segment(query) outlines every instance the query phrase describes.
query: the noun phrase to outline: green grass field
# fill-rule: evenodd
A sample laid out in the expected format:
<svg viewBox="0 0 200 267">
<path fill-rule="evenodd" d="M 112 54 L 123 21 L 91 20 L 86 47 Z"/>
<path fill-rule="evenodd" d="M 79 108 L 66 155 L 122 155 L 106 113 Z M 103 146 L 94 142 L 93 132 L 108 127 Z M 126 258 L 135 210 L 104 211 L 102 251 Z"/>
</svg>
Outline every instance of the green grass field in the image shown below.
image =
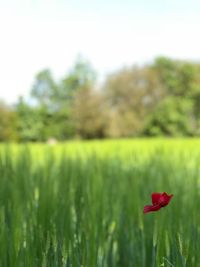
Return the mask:
<svg viewBox="0 0 200 267">
<path fill-rule="evenodd" d="M 123 267 L 151 267 L 156 266 L 173 267 L 200 267 L 200 140 L 194 139 L 150 140 L 135 140 L 76 142 L 72 142 L 50 146 L 42 144 L 28 145 L 0 145 L 0 267 Z M 151 192 L 164 192 L 175 194 L 168 206 L 155 213 L 143 214 L 143 206 L 151 203 Z"/>
</svg>

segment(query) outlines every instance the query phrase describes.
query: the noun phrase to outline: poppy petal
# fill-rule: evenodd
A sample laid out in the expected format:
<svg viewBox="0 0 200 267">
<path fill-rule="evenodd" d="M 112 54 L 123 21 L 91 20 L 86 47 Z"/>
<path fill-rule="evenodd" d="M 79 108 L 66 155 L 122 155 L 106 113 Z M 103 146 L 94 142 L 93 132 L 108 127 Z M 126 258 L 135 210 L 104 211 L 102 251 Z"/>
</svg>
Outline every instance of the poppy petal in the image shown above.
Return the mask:
<svg viewBox="0 0 200 267">
<path fill-rule="evenodd" d="M 159 200 L 162 194 L 160 193 L 152 193 L 152 204 L 155 205 L 159 204 Z"/>
<path fill-rule="evenodd" d="M 159 200 L 159 204 L 163 206 L 164 206 L 168 205 L 170 201 L 173 196 L 173 194 L 171 195 L 169 195 L 165 192 L 163 192 Z"/>
<path fill-rule="evenodd" d="M 146 213 L 156 211 L 157 211 L 162 207 L 159 205 L 147 205 L 146 207 L 145 205 L 143 212 Z"/>
</svg>

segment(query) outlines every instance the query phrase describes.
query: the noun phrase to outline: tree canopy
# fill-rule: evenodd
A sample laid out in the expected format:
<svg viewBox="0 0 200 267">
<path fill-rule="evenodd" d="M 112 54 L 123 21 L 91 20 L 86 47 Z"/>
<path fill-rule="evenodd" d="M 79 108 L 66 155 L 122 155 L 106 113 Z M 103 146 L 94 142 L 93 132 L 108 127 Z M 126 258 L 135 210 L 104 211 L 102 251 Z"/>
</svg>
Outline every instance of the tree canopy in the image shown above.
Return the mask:
<svg viewBox="0 0 200 267">
<path fill-rule="evenodd" d="M 200 63 L 170 59 L 166 57 L 158 57 L 150 64 L 138 67 L 138 66 L 127 67 L 106 76 L 103 84 L 97 84 L 97 73 L 88 61 L 79 57 L 66 75 L 57 81 L 56 81 L 50 69 L 45 69 L 36 74 L 30 93 L 30 97 L 31 101 L 26 101 L 21 97 L 14 107 L 10 107 L 4 103 L 0 102 L 0 141 L 45 141 L 52 137 L 62 141 L 71 138 L 112 138 L 142 136 L 200 136 Z"/>
</svg>

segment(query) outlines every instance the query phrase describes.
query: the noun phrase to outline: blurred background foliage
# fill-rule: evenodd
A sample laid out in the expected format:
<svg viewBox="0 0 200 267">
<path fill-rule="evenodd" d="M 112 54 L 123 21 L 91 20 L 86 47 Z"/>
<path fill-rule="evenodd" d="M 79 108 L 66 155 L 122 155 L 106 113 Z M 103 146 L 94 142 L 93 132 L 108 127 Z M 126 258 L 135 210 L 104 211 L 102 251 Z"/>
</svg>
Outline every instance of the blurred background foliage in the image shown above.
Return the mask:
<svg viewBox="0 0 200 267">
<path fill-rule="evenodd" d="M 17 141 L 21 142 L 38 141 L 46 141 L 51 138 L 62 141 L 67 139 L 76 138 L 88 139 L 97 138 L 112 138 L 142 136 L 200 136 L 200 63 L 173 60 L 165 57 L 158 57 L 151 64 L 140 66 L 127 67 L 117 71 L 107 76 L 102 84 L 97 83 L 97 75 L 95 71 L 88 61 L 82 58 L 78 58 L 70 71 L 60 81 L 56 81 L 49 69 L 42 70 L 36 76 L 30 93 L 29 100 L 20 97 L 15 105 L 10 106 L 3 102 L 0 102 L 0 141 Z"/>
</svg>

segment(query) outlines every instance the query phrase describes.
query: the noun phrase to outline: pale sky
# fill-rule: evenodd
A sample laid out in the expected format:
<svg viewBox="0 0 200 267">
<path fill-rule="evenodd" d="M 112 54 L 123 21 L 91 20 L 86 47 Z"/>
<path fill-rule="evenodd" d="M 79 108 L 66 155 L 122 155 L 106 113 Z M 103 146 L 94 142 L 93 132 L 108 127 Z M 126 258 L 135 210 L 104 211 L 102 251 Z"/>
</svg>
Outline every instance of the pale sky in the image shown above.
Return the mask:
<svg viewBox="0 0 200 267">
<path fill-rule="evenodd" d="M 28 95 L 36 73 L 45 68 L 50 68 L 56 79 L 62 78 L 73 64 L 79 53 L 90 61 L 101 77 L 126 65 L 147 63 L 159 55 L 163 55 L 178 59 L 188 59 L 200 61 L 200 0 L 194 0 L 84 0 L 0 0 L 0 97 L 11 103 L 15 102 L 19 95 Z"/>
</svg>

